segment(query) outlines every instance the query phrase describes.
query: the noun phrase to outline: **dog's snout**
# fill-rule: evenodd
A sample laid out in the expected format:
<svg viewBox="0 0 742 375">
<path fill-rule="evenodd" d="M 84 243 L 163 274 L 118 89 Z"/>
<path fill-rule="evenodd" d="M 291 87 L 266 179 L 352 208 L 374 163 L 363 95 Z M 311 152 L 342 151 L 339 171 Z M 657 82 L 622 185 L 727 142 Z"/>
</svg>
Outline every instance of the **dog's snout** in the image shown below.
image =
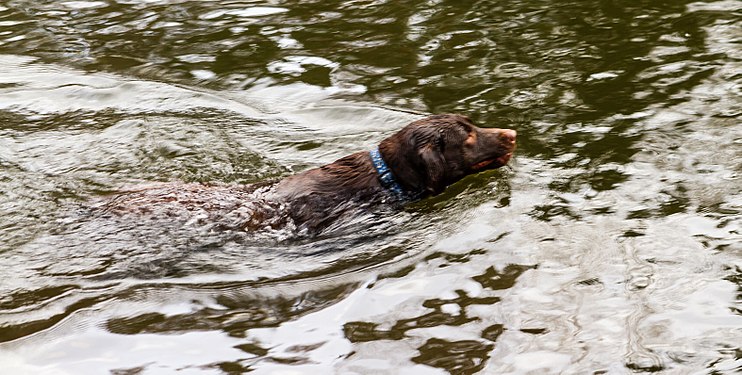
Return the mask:
<svg viewBox="0 0 742 375">
<path fill-rule="evenodd" d="M 501 129 L 500 132 L 499 136 L 502 141 L 508 144 L 514 144 L 516 143 L 516 139 L 517 133 L 515 130 L 509 129 Z"/>
</svg>

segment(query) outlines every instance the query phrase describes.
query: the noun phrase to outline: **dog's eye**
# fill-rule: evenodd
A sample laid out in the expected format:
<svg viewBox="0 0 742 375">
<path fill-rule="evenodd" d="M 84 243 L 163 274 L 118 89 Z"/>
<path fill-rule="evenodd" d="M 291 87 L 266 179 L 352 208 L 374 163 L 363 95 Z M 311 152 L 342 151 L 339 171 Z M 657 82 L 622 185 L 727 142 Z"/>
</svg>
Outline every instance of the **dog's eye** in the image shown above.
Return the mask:
<svg viewBox="0 0 742 375">
<path fill-rule="evenodd" d="M 469 146 L 473 146 L 477 141 L 477 133 L 473 131 L 472 131 L 470 132 L 469 132 L 467 137 L 465 141 L 464 142 L 465 145 Z"/>
</svg>

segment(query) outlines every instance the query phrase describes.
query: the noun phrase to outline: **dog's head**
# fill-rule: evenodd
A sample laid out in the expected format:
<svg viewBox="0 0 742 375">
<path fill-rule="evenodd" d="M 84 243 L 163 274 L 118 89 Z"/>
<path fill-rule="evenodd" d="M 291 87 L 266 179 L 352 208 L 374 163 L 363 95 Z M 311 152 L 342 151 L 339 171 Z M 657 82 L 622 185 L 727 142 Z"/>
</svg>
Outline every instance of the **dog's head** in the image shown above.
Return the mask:
<svg viewBox="0 0 742 375">
<path fill-rule="evenodd" d="M 395 134 L 382 141 L 379 146 L 382 155 L 400 184 L 409 191 L 436 194 L 440 193 L 449 185 L 468 175 L 488 169 L 498 168 L 508 163 L 516 146 L 516 132 L 510 129 L 478 128 L 468 117 L 452 114 L 445 114 L 428 117 L 411 123 Z"/>
</svg>

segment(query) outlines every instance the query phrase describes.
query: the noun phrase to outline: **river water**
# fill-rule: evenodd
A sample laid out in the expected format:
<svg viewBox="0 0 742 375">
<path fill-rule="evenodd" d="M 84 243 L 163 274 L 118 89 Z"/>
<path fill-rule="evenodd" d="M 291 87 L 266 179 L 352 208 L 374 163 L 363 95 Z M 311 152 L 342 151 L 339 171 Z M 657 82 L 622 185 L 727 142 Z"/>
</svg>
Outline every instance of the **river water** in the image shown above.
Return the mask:
<svg viewBox="0 0 742 375">
<path fill-rule="evenodd" d="M 208 374 L 253 372 L 259 374 L 626 374 L 651 372 L 673 374 L 733 374 L 742 370 L 742 48 L 742 7 L 738 1 L 365 1 L 236 1 L 134 0 L 68 1 L 7 0 L 0 2 L 0 258 L 0 372 L 10 374 Z M 481 125 L 517 129 L 519 148 L 509 167 L 465 178 L 442 194 L 379 217 L 361 217 L 315 239 L 278 232 L 237 240 L 214 233 L 195 233 L 147 223 L 103 220 L 92 209 L 118 190 L 160 182 L 250 183 L 282 177 L 367 148 L 424 113 L 465 113 Z"/>
</svg>

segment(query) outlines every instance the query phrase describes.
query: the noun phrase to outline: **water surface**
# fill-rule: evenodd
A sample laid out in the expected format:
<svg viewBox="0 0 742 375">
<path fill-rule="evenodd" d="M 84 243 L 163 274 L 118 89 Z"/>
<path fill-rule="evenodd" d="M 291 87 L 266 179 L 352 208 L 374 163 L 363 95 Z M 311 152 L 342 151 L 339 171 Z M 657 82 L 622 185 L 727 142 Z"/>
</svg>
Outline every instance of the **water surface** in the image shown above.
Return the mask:
<svg viewBox="0 0 742 375">
<path fill-rule="evenodd" d="M 297 373 L 382 374 L 664 373 L 731 374 L 742 370 L 742 182 L 741 6 L 735 1 L 466 1 L 195 1 L 157 0 L 45 1 L 10 0 L 0 3 L 0 257 L 0 364 L 13 374 Z M 162 182 L 241 184 L 276 179 L 369 147 L 424 113 L 462 112 L 484 126 L 515 128 L 519 135 L 519 149 L 510 167 L 465 178 L 441 195 L 380 216 L 361 216 L 316 239 L 280 232 L 238 238 L 137 222 L 104 220 L 91 209 L 117 191 Z"/>
</svg>

